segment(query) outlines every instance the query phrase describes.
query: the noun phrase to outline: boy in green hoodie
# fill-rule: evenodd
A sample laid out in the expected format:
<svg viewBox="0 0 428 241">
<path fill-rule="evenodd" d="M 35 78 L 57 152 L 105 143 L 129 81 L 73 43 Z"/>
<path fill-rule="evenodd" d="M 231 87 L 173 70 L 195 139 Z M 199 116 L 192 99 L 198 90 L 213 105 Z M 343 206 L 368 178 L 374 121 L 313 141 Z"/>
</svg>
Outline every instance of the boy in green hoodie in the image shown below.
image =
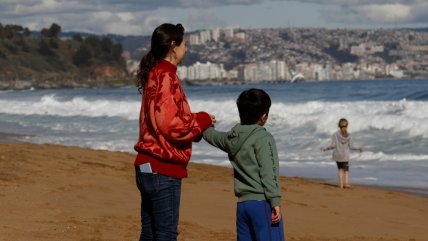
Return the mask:
<svg viewBox="0 0 428 241">
<path fill-rule="evenodd" d="M 260 89 L 250 89 L 241 93 L 237 101 L 237 105 L 241 122 L 240 124 L 236 124 L 229 132 L 223 132 L 217 131 L 212 127 L 207 129 L 203 134 L 204 139 L 212 145 L 228 153 L 229 160 L 230 160 L 234 170 L 234 189 L 235 195 L 238 199 L 237 204 L 236 222 L 237 228 L 237 241 L 285 241 L 280 205 L 281 203 L 281 191 L 279 179 L 279 164 L 277 151 L 275 141 L 273 137 L 263 126 L 266 122 L 271 104 L 271 100 L 268 94 L 264 91 Z"/>
</svg>

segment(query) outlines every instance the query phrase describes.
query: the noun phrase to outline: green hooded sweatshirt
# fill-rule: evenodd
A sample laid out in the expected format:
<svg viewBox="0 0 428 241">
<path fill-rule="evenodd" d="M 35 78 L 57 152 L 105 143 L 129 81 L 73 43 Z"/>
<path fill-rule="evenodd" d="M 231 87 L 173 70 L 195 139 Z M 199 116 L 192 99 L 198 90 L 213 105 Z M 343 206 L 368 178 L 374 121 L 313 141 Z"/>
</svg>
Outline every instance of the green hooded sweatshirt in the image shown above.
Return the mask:
<svg viewBox="0 0 428 241">
<path fill-rule="evenodd" d="M 237 124 L 228 132 L 223 132 L 217 131 L 212 127 L 207 129 L 203 134 L 204 139 L 212 145 L 228 153 L 228 155 L 234 170 L 234 186 L 235 196 L 238 197 L 238 202 L 253 200 L 265 200 L 269 201 L 272 207 L 276 206 L 280 206 L 281 200 L 281 191 L 279 179 L 279 164 L 277 151 L 275 141 L 272 135 L 261 126 L 256 124 L 250 125 L 245 125 Z"/>
</svg>

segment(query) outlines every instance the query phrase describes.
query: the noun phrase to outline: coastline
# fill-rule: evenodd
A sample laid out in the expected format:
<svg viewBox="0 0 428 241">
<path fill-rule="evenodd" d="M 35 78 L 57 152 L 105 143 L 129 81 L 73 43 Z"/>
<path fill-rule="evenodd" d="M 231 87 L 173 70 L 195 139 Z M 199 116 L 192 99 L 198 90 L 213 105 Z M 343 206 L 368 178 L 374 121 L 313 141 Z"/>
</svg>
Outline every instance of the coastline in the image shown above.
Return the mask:
<svg viewBox="0 0 428 241">
<path fill-rule="evenodd" d="M 415 195 L 426 198 L 428 198 L 428 187 L 424 189 L 424 188 L 409 187 L 399 186 L 375 185 L 355 184 L 358 186 L 363 186 L 371 188 L 375 188 L 394 191 L 400 192 L 408 194 Z M 14 144 L 22 143 L 26 143 L 26 138 L 30 135 L 12 133 L 0 132 L 0 143 L 16 143 Z M 327 185 L 335 186 L 337 181 L 330 179 L 314 178 L 306 177 L 302 177 L 294 176 L 297 178 L 307 179 L 308 180 L 321 183 L 325 183 Z M 96 149 L 90 149 L 96 151 Z M 218 165 L 211 165 L 216 166 Z"/>
<path fill-rule="evenodd" d="M 23 143 L 25 138 L 26 137 L 29 135 L 18 134 L 12 133 L 0 132 L 0 143 Z"/>
<path fill-rule="evenodd" d="M 396 186 L 378 185 L 356 184 L 351 184 L 352 188 L 354 186 L 384 190 L 402 193 L 405 194 L 417 196 L 428 199 L 428 187 L 426 188 L 409 187 L 401 186 Z M 335 180 L 329 179 L 315 178 L 303 177 L 294 176 L 289 178 L 300 178 L 314 182 L 321 183 L 325 185 L 329 185 L 333 187 L 337 187 L 337 181 Z"/>
<path fill-rule="evenodd" d="M 133 162 L 135 155 L 127 153 L 104 151 L 48 144 L 6 143 L 0 142 L 0 211 L 7 219 L 0 219 L 1 240 L 83 240 L 134 240 L 138 238 L 139 228 L 139 193 L 135 186 Z M 428 198 L 378 187 L 354 186 L 350 189 L 339 189 L 335 185 L 321 181 L 295 177 L 281 177 L 283 198 L 282 202 L 287 240 L 325 241 L 344 240 L 385 241 L 406 240 L 423 241 L 428 235 L 426 217 L 428 213 Z M 233 194 L 233 172 L 230 168 L 193 163 L 189 163 L 189 178 L 183 179 L 182 197 L 179 230 L 179 241 L 207 240 L 235 240 L 235 198 Z"/>
<path fill-rule="evenodd" d="M 36 89 L 44 90 L 51 89 L 91 89 L 114 88 L 119 88 L 136 87 L 129 80 L 123 79 L 125 80 L 110 81 L 113 83 L 79 83 L 71 81 L 66 84 L 53 82 L 46 82 L 39 84 L 32 84 L 32 80 L 22 80 L 6 81 L 0 84 L 0 91 L 22 91 Z M 338 83 L 342 83 L 358 81 L 407 81 L 411 80 L 420 81 L 426 81 L 428 77 L 410 78 L 404 77 L 402 78 L 390 78 L 358 79 L 348 79 L 326 80 L 306 80 L 302 81 L 280 80 L 271 81 L 269 80 L 261 80 L 257 82 L 233 80 L 189 80 L 183 79 L 181 83 L 185 86 L 208 86 L 239 85 L 262 84 L 282 84 L 305 83 L 324 83 L 329 82 Z"/>
</svg>

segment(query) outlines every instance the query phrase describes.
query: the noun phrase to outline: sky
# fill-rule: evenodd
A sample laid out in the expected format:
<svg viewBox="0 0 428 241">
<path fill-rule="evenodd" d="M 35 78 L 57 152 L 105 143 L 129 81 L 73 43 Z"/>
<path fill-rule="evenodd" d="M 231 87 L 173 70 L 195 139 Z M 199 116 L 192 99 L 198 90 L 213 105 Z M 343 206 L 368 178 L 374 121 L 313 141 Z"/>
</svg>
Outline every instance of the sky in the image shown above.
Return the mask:
<svg viewBox="0 0 428 241">
<path fill-rule="evenodd" d="M 78 31 L 100 34 L 143 35 L 150 35 L 155 27 L 165 22 L 174 23 L 182 23 L 187 31 L 191 31 L 203 29 L 234 27 L 245 28 L 284 28 L 288 27 L 343 28 L 381 28 L 428 27 L 428 0 L 175 0 L 33 0 L 0 0 L 0 24 L 16 24 L 27 27 L 31 30 L 39 30 L 43 28 L 49 28 L 52 23 L 56 23 L 61 26 L 63 32 Z"/>
</svg>

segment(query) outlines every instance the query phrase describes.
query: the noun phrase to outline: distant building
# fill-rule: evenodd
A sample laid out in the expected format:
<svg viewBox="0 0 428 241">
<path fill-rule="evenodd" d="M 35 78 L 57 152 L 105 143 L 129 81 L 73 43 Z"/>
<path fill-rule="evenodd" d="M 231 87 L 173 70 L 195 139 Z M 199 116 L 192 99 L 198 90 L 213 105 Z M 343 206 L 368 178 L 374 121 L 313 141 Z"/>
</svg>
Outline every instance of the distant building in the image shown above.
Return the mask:
<svg viewBox="0 0 428 241">
<path fill-rule="evenodd" d="M 204 44 L 205 43 L 211 41 L 211 32 L 210 30 L 207 30 L 199 32 L 200 40 L 200 44 Z"/>
<path fill-rule="evenodd" d="M 237 33 L 233 36 L 236 38 L 238 38 L 244 40 L 246 39 L 246 34 L 243 32 L 239 32 L 241 33 Z"/>
<path fill-rule="evenodd" d="M 192 80 L 217 80 L 224 79 L 228 76 L 222 64 L 218 64 L 210 63 L 211 62 L 203 63 L 197 62 L 191 66 L 179 66 L 177 71 L 178 75 L 181 79 Z"/>
<path fill-rule="evenodd" d="M 234 28 L 225 28 L 227 29 L 223 29 L 222 32 L 224 33 L 225 37 L 229 37 L 230 38 L 234 37 Z"/>
<path fill-rule="evenodd" d="M 211 36 L 213 41 L 218 42 L 220 38 L 220 29 L 218 28 L 214 28 L 216 29 L 212 29 L 211 32 Z"/>
<path fill-rule="evenodd" d="M 191 45 L 199 45 L 200 43 L 200 39 L 198 34 L 190 34 L 189 39 L 190 46 Z"/>
<path fill-rule="evenodd" d="M 385 66 L 385 71 L 386 75 L 391 76 L 395 78 L 403 78 L 404 76 L 404 71 L 399 69 L 397 65 L 395 64 L 390 64 Z"/>
<path fill-rule="evenodd" d="M 358 45 L 354 46 L 351 47 L 350 53 L 356 55 L 360 56 L 367 55 L 371 55 L 371 54 L 384 52 L 384 46 L 380 45 L 376 45 L 375 43 L 369 42 L 367 43 L 362 43 Z"/>
</svg>

